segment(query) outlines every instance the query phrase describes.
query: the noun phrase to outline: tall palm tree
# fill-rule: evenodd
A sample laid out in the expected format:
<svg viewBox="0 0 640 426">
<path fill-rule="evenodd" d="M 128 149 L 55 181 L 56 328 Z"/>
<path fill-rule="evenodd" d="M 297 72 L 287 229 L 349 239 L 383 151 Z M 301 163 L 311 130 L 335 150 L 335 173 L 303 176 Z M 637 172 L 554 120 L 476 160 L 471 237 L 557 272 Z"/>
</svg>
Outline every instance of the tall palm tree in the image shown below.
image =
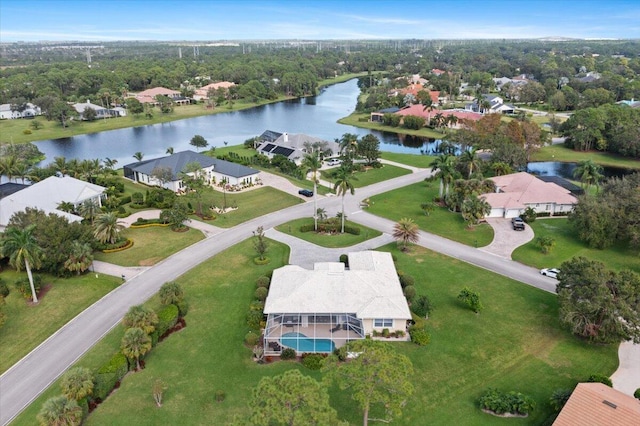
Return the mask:
<svg viewBox="0 0 640 426">
<path fill-rule="evenodd" d="M 408 218 L 401 218 L 394 226 L 394 230 L 392 236 L 397 240 L 401 250 L 404 251 L 406 250 L 409 242 L 416 243 L 419 239 L 419 230 L 418 226 L 412 219 Z"/>
<path fill-rule="evenodd" d="M 140 357 L 144 355 L 151 350 L 152 345 L 151 338 L 140 328 L 135 327 L 127 329 L 121 341 L 121 348 L 124 355 L 130 359 L 135 359 L 137 369 L 140 370 Z"/>
<path fill-rule="evenodd" d="M 58 157 L 54 157 L 54 161 L 51 165 L 51 167 L 62 175 L 66 175 L 69 174 L 69 166 L 64 156 L 60 156 Z"/>
<path fill-rule="evenodd" d="M 335 180 L 334 191 L 336 191 L 336 194 L 342 197 L 342 204 L 341 227 L 341 233 L 344 233 L 344 224 L 345 220 L 344 205 L 344 198 L 347 192 L 350 192 L 353 196 L 355 193 L 355 188 L 352 182 L 358 179 L 352 174 L 352 169 L 342 166 L 337 169 L 335 176 Z"/>
<path fill-rule="evenodd" d="M 19 161 L 15 164 L 14 171 L 16 182 L 18 178 L 21 179 L 22 184 L 24 184 L 25 180 L 25 179 L 29 179 L 30 177 L 31 166 L 25 162 L 23 161 Z"/>
<path fill-rule="evenodd" d="M 143 153 L 138 151 L 133 154 L 133 157 L 138 161 L 142 161 L 144 154 Z"/>
<path fill-rule="evenodd" d="M 113 244 L 118 240 L 119 233 L 125 227 L 119 222 L 115 213 L 112 212 L 106 213 L 97 216 L 95 223 L 94 236 L 98 241 L 104 244 L 106 243 Z"/>
<path fill-rule="evenodd" d="M 603 178 L 602 171 L 602 167 L 596 164 L 590 159 L 583 161 L 579 162 L 576 168 L 573 173 L 573 176 L 581 181 L 583 186 L 588 190 L 592 184 L 598 186 L 599 181 Z"/>
<path fill-rule="evenodd" d="M 321 162 L 317 152 L 313 152 L 305 155 L 302 164 L 303 167 L 311 171 L 314 188 L 313 212 L 314 212 L 313 219 L 314 217 L 314 230 L 317 231 L 318 218 L 316 213 L 317 211 L 317 194 L 318 172 L 321 167 Z"/>
<path fill-rule="evenodd" d="M 443 189 L 447 188 L 445 192 L 447 195 L 449 191 L 449 185 L 453 179 L 455 172 L 454 164 L 455 158 L 454 156 L 447 154 L 441 154 L 430 164 L 432 173 L 437 170 L 436 176 L 440 179 L 439 197 L 442 198 L 443 194 Z"/>
<path fill-rule="evenodd" d="M 38 421 L 41 425 L 64 426 L 78 426 L 81 424 L 83 415 L 82 409 L 75 400 L 70 400 L 62 395 L 49 398 L 43 405 L 37 416 Z"/>
<path fill-rule="evenodd" d="M 34 303 L 38 302 L 32 275 L 31 267 L 38 269 L 41 264 L 42 249 L 38 244 L 33 233 L 36 225 L 31 225 L 23 229 L 12 227 L 7 228 L 0 242 L 0 248 L 4 256 L 9 257 L 9 263 L 19 272 L 24 265 L 27 272 L 32 294 L 32 299 Z"/>
<path fill-rule="evenodd" d="M 356 134 L 346 133 L 337 141 L 340 145 L 340 149 L 342 154 L 348 157 L 352 158 L 355 154 L 357 150 L 357 144 L 358 138 Z"/>
<path fill-rule="evenodd" d="M 477 149 L 473 148 L 469 150 L 465 150 L 460 156 L 459 159 L 460 163 L 464 165 L 468 172 L 467 177 L 470 180 L 474 172 L 480 169 L 481 161 L 477 154 Z"/>
</svg>

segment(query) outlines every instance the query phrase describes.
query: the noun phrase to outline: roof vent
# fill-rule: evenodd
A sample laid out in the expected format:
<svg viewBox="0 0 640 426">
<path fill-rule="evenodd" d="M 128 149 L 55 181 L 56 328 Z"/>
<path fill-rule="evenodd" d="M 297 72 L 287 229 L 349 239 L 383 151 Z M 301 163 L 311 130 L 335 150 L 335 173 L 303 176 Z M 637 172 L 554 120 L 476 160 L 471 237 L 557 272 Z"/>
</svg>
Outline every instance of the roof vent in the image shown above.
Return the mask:
<svg viewBox="0 0 640 426">
<path fill-rule="evenodd" d="M 617 408 L 617 405 L 609 401 L 605 400 L 601 401 L 606 405 L 611 407 L 615 409 Z"/>
</svg>

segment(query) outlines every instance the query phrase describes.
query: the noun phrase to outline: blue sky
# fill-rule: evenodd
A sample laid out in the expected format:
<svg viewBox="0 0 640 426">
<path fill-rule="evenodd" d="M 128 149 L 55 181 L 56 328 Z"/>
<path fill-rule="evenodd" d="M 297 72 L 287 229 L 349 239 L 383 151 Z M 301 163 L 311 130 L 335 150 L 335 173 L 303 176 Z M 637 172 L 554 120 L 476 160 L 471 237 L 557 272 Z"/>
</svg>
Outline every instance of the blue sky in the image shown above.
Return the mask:
<svg viewBox="0 0 640 426">
<path fill-rule="evenodd" d="M 103 0 L 0 0 L 0 42 L 35 41 L 197 40 L 324 39 L 404 39 L 535 38 L 553 36 L 584 38 L 627 38 L 640 39 L 640 0 L 514 0 L 507 1 L 479 0 L 326 0 L 322 1 L 308 0 L 182 0 Z"/>
</svg>

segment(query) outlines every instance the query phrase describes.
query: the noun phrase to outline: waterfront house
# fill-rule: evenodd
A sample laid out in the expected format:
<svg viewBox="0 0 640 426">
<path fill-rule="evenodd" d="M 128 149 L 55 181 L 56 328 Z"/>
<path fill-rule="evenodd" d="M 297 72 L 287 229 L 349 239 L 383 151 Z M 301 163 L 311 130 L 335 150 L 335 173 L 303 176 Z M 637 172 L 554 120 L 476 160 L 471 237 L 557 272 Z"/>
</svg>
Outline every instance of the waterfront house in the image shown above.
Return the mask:
<svg viewBox="0 0 640 426">
<path fill-rule="evenodd" d="M 316 137 L 303 134 L 289 134 L 285 132 L 272 141 L 263 141 L 257 148 L 258 153 L 262 154 L 271 159 L 276 155 L 282 155 L 295 163 L 299 165 L 307 153 L 310 153 L 315 145 L 320 146 L 325 158 L 333 155 L 337 155 L 340 151 L 339 143 L 332 141 L 327 141 Z"/>
</svg>

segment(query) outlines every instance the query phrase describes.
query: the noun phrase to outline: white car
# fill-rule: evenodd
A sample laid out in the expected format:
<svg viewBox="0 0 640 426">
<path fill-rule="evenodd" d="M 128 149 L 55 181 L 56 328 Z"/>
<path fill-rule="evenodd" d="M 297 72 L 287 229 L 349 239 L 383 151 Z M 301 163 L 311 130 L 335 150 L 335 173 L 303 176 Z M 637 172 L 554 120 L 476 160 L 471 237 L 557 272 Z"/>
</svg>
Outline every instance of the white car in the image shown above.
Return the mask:
<svg viewBox="0 0 640 426">
<path fill-rule="evenodd" d="M 341 164 L 341 160 L 336 158 L 333 158 L 329 160 L 325 163 L 329 166 L 334 166 L 339 165 Z"/>
<path fill-rule="evenodd" d="M 545 269 L 541 269 L 540 272 L 542 275 L 547 276 L 552 278 L 557 279 L 557 276 L 560 272 L 561 271 L 555 268 L 543 268 Z"/>
</svg>

